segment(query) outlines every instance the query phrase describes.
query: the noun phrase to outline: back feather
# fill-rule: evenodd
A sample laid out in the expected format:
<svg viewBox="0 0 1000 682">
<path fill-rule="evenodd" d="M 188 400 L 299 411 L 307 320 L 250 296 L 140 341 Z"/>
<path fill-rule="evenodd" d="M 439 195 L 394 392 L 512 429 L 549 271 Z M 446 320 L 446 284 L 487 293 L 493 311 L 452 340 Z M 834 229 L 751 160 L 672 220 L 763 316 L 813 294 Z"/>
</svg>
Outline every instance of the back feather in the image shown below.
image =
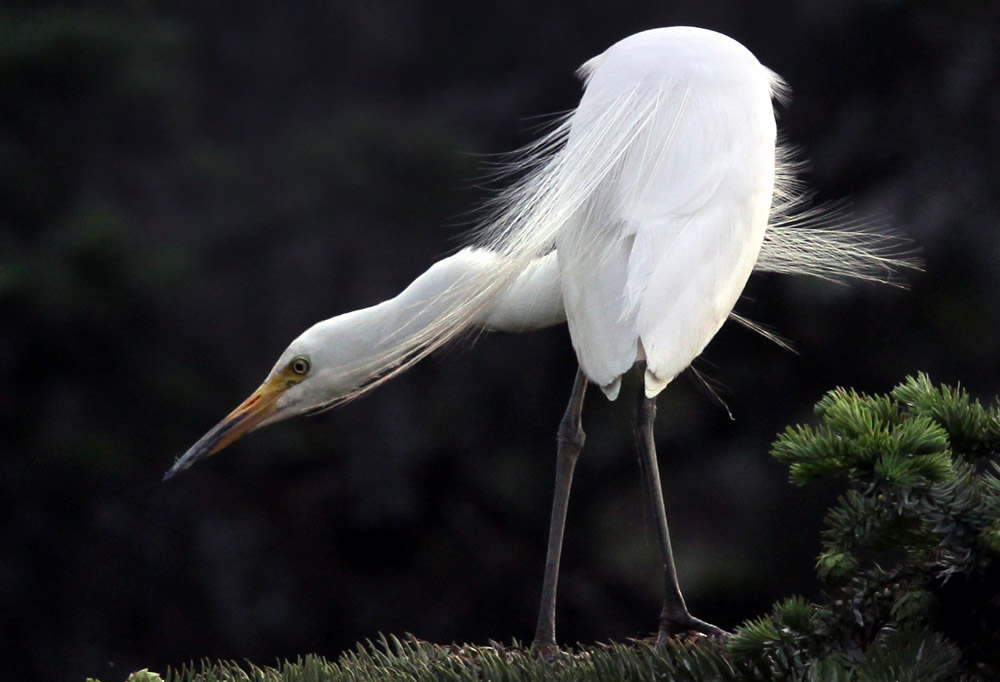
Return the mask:
<svg viewBox="0 0 1000 682">
<path fill-rule="evenodd" d="M 470 330 L 488 305 L 499 296 L 538 258 L 552 251 L 558 231 L 572 218 L 585 221 L 586 216 L 575 216 L 609 174 L 613 174 L 632 143 L 648 129 L 664 105 L 661 97 L 641 96 L 634 87 L 625 89 L 598 111 L 598 120 L 587 125 L 588 135 L 569 136 L 575 113 L 569 114 L 550 131 L 512 156 L 501 173 L 517 179 L 488 203 L 478 227 L 472 231 L 470 246 L 498 253 L 496 268 L 460 279 L 434 301 L 443 312 L 416 328 L 401 327 L 394 336 L 394 346 L 370 358 L 365 369 L 373 379 L 330 404 L 344 403 L 376 387 Z M 755 270 L 788 274 L 802 274 L 839 282 L 855 279 L 889 284 L 897 270 L 916 267 L 915 261 L 902 251 L 906 241 L 865 223 L 848 221 L 823 209 L 805 209 L 806 197 L 795 177 L 796 167 L 786 149 L 780 146 L 776 150 L 777 166 L 770 220 Z M 585 83 L 600 63 L 600 56 L 588 61 L 579 72 Z M 783 83 L 775 76 L 771 95 L 780 101 L 787 95 Z M 773 338 L 770 334 L 738 317 L 739 321 Z"/>
</svg>

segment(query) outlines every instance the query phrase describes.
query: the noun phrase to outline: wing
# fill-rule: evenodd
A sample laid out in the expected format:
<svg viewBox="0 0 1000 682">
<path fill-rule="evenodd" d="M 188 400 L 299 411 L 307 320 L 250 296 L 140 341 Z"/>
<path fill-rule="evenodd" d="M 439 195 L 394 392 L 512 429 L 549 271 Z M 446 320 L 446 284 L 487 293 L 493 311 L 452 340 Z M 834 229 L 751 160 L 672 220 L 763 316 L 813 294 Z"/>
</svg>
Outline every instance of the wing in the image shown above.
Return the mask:
<svg viewBox="0 0 1000 682">
<path fill-rule="evenodd" d="M 647 361 L 646 394 L 655 395 L 697 356 L 726 319 L 749 275 L 763 239 L 774 181 L 775 123 L 770 100 L 778 79 L 738 43 L 716 33 L 675 27 L 646 32 L 622 41 L 587 65 L 588 87 L 572 122 L 564 154 L 596 154 L 594 147 L 605 137 L 628 140 L 612 168 L 556 238 L 566 313 L 575 348 L 585 373 L 614 398 L 621 375 L 639 359 Z M 632 103 L 628 109 L 619 106 L 626 92 Z"/>
</svg>

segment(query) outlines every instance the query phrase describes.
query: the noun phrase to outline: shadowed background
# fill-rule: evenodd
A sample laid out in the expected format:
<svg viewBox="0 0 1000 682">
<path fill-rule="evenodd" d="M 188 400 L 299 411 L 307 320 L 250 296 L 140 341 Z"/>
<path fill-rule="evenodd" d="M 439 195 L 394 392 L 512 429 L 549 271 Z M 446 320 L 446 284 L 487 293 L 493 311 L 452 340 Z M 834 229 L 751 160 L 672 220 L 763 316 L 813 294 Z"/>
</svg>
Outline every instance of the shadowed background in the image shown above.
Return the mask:
<svg viewBox="0 0 1000 682">
<path fill-rule="evenodd" d="M 1000 4 L 968 1 L 728 2 L 345 2 L 4 3 L 0 10 L 0 655 L 8 679 L 123 679 L 129 670 L 219 656 L 265 663 L 310 652 L 332 655 L 378 633 L 410 633 L 435 642 L 531 639 L 539 594 L 554 467 L 554 435 L 573 379 L 574 361 L 565 327 L 522 336 L 485 335 L 434 358 L 363 399 L 316 418 L 288 422 L 257 433 L 166 485 L 159 479 L 175 458 L 256 387 L 287 343 L 314 321 L 386 299 L 452 249 L 486 192 L 479 180 L 492 156 L 531 141 L 541 116 L 575 107 L 581 90 L 573 69 L 626 34 L 661 25 L 690 24 L 719 30 L 738 39 L 791 84 L 795 96 L 778 123 L 811 164 L 805 179 L 821 201 L 846 199 L 855 214 L 883 216 L 920 244 L 927 272 L 910 277 L 910 289 L 831 285 L 799 278 L 755 276 L 737 310 L 795 342 L 794 355 L 735 325 L 727 325 L 695 366 L 715 384 L 733 417 L 687 375 L 661 394 L 657 432 L 667 503 L 682 586 L 694 614 L 728 629 L 763 612 L 776 597 L 819 592 L 813 569 L 823 512 L 837 486 L 794 488 L 767 452 L 777 430 L 810 417 L 812 403 L 836 384 L 882 392 L 918 369 L 991 400 L 999 382 L 1000 212 Z M 619 639 L 654 631 L 661 592 L 655 536 L 630 440 L 631 385 L 615 404 L 593 391 L 584 413 L 587 438 L 571 503 L 558 604 L 561 642 Z"/>
</svg>

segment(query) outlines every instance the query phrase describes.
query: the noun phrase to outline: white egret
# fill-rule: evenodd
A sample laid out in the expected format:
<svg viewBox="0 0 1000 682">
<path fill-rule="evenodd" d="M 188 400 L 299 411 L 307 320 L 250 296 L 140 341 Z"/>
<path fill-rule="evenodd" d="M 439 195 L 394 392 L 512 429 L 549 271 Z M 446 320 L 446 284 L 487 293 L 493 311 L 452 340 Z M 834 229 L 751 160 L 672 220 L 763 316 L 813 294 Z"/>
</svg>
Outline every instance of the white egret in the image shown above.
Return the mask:
<svg viewBox="0 0 1000 682">
<path fill-rule="evenodd" d="M 520 332 L 566 321 L 580 366 L 558 436 L 557 473 L 541 607 L 534 643 L 541 649 L 555 647 L 555 594 L 571 476 L 584 439 L 580 417 L 586 385 L 593 381 L 611 401 L 618 396 L 622 375 L 638 364 L 645 384 L 636 404 L 635 438 L 655 512 L 667 590 L 659 626 L 659 640 L 686 630 L 718 635 L 723 631 L 690 615 L 677 584 L 653 441 L 656 396 L 699 355 L 729 315 L 753 269 L 808 274 L 830 279 L 883 279 L 899 264 L 880 235 L 849 227 L 798 225 L 787 217 L 799 199 L 785 155 L 777 144 L 772 99 L 782 97 L 783 83 L 738 42 L 711 31 L 684 26 L 645 31 L 622 40 L 580 68 L 585 90 L 580 105 L 551 132 L 525 150 L 514 165 L 522 177 L 496 199 L 472 246 L 434 265 L 393 300 L 317 323 L 292 342 L 257 391 L 185 453 L 166 474 L 167 478 L 223 448 L 251 430 L 297 415 L 322 410 L 371 389 L 465 332 L 478 328 Z"/>
</svg>

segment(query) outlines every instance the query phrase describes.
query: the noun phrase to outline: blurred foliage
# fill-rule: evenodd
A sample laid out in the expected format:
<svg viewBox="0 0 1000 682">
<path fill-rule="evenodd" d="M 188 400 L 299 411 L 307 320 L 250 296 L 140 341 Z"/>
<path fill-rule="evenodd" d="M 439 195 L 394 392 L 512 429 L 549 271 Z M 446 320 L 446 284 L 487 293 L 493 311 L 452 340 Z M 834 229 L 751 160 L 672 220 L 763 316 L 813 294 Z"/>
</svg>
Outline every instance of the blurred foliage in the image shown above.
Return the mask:
<svg viewBox="0 0 1000 682">
<path fill-rule="evenodd" d="M 429 362 L 358 403 L 316 419 L 266 429 L 172 486 L 158 484 L 168 464 L 256 385 L 286 343 L 315 320 L 392 296 L 450 248 L 487 191 L 477 179 L 494 156 L 532 140 L 539 115 L 570 109 L 580 96 L 574 68 L 628 33 L 659 25 L 695 24 L 732 34 L 791 83 L 796 97 L 779 119 L 786 136 L 813 162 L 805 180 L 822 201 L 848 199 L 858 215 L 886 215 L 920 244 L 928 270 L 905 292 L 763 276 L 752 281 L 739 311 L 790 338 L 800 353 L 785 353 L 740 329 L 725 328 L 696 367 L 718 383 L 735 421 L 693 382 L 679 381 L 661 396 L 658 440 L 682 585 L 697 615 L 730 627 L 791 592 L 819 596 L 808 558 L 834 488 L 820 481 L 809 494 L 785 486 L 778 465 L 763 454 L 770 436 L 832 384 L 882 392 L 915 366 L 985 396 L 1000 386 L 998 268 L 1000 62 L 995 41 L 1000 5 L 975 1 L 699 2 L 380 2 L 287 3 L 11 0 L 0 7 L 0 435 L 0 656 L 11 679 L 75 679 L 205 657 L 275 659 L 309 651 L 333 654 L 378 631 L 410 631 L 432 641 L 482 641 L 530 633 L 540 585 L 554 459 L 553 438 L 575 371 L 565 329 L 519 337 L 487 336 Z M 575 480 L 559 599 L 562 641 L 621 639 L 652 629 L 659 600 L 656 549 L 643 509 L 624 407 L 595 398 L 586 407 L 587 446 Z"/>
</svg>

